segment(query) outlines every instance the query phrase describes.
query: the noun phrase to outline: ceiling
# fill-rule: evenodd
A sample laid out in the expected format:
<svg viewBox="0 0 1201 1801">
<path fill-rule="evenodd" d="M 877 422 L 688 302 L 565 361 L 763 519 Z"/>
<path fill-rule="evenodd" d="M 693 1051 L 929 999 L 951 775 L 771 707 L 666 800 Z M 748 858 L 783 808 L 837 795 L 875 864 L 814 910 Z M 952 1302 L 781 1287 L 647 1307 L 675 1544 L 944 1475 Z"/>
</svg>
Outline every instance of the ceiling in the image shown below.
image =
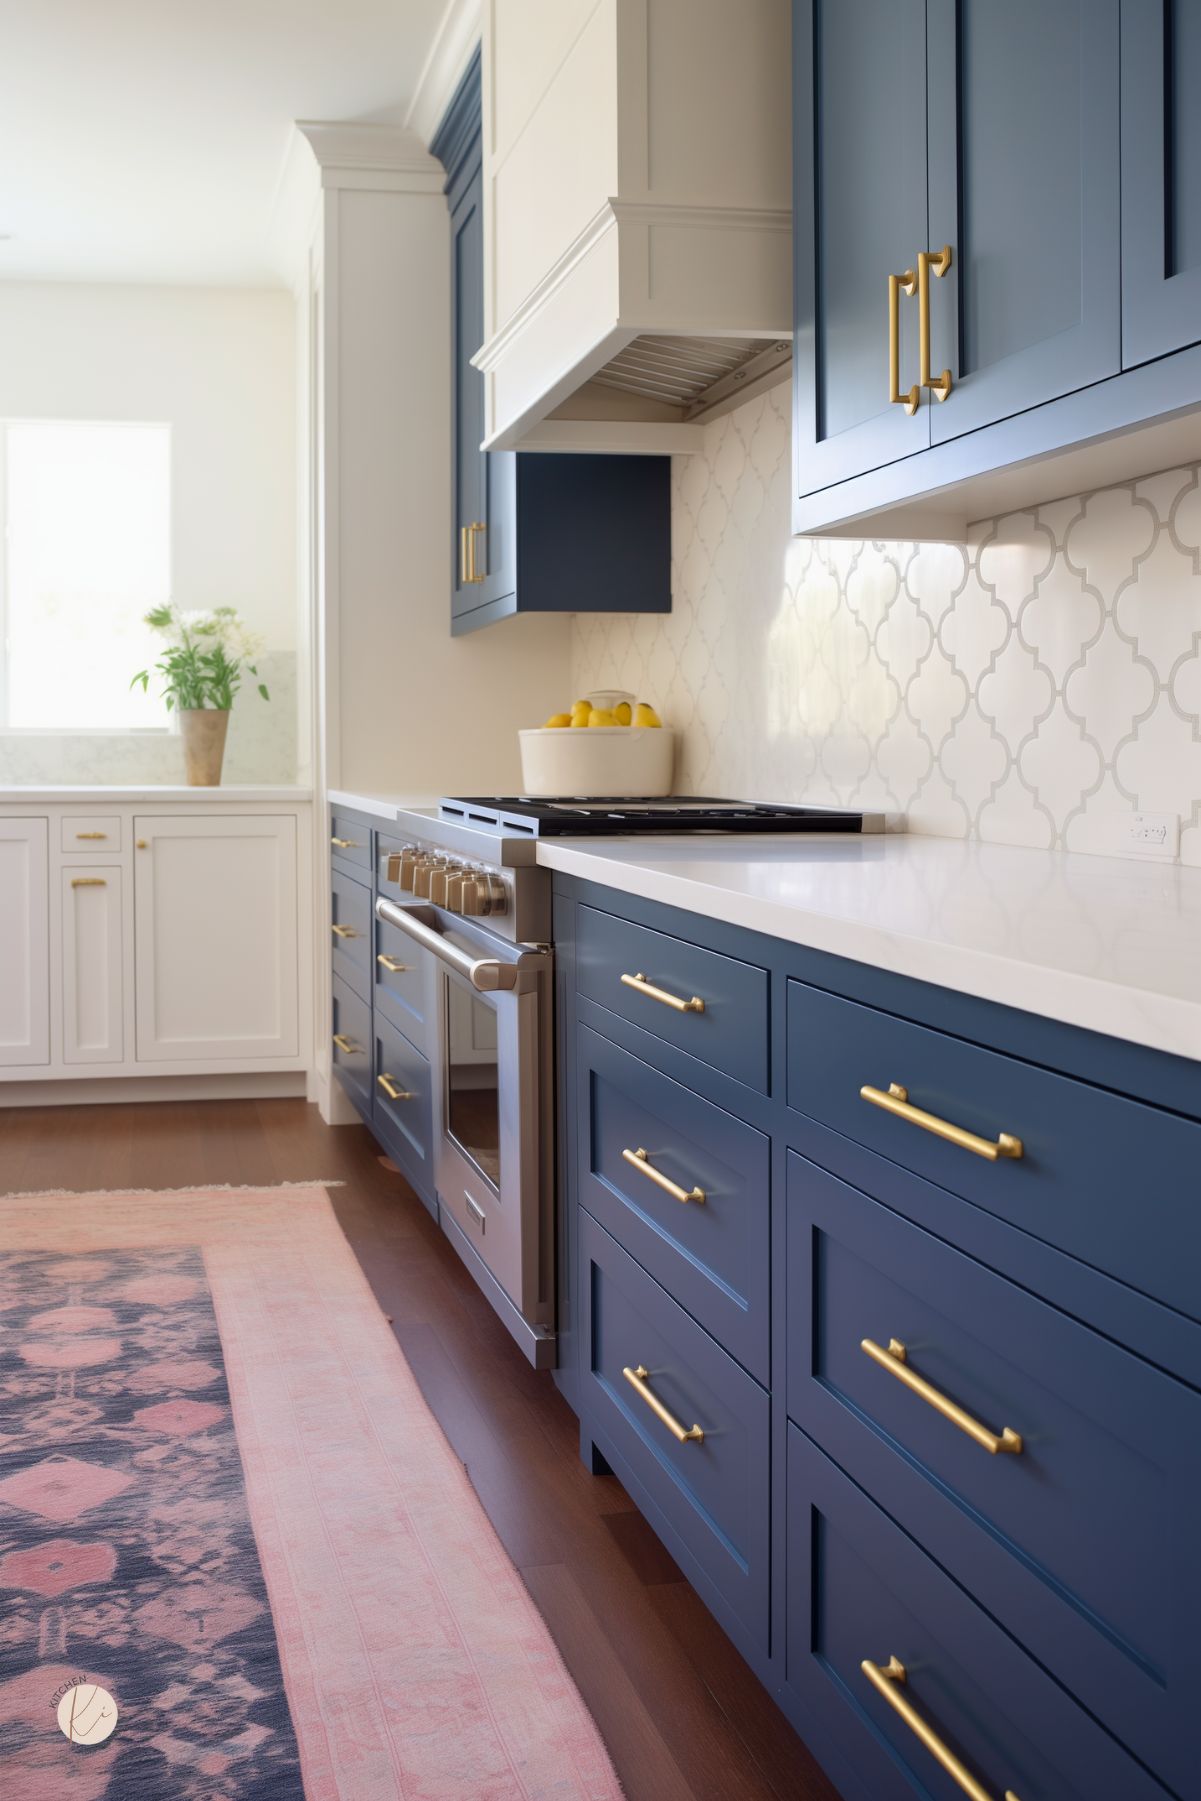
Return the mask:
<svg viewBox="0 0 1201 1801">
<path fill-rule="evenodd" d="M 0 241 L 0 279 L 260 285 L 278 281 L 269 254 L 273 204 L 293 119 L 403 123 L 448 5 L 445 0 L 0 0 Z"/>
</svg>

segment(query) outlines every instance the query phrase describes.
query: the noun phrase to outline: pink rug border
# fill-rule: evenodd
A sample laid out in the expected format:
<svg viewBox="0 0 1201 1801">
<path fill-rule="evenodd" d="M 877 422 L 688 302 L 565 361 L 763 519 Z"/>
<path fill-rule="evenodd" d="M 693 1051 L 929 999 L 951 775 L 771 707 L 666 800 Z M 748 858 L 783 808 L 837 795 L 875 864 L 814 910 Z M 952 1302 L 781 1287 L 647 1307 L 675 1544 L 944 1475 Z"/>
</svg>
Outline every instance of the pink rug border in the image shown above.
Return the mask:
<svg viewBox="0 0 1201 1801">
<path fill-rule="evenodd" d="M 619 1801 L 622 1792 L 600 1736 L 546 1627 L 420 1391 L 320 1183 L 274 1188 L 161 1190 L 0 1198 L 0 1245 L 12 1249 L 70 1247 L 74 1254 L 155 1243 L 198 1244 L 203 1251 L 221 1336 L 248 1498 L 300 1749 L 307 1801 Z M 368 1496 L 348 1487 L 345 1477 L 353 1455 Z M 343 1522 L 338 1537 L 328 1529 L 331 1511 Z"/>
</svg>

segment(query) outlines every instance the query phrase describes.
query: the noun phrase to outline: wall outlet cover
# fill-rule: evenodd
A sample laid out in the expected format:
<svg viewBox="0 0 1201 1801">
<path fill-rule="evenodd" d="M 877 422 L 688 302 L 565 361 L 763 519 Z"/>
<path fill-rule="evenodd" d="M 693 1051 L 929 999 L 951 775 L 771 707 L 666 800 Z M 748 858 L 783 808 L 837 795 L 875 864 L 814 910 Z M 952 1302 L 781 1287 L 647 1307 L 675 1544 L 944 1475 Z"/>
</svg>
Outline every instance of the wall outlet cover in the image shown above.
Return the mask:
<svg viewBox="0 0 1201 1801">
<path fill-rule="evenodd" d="M 1117 849 L 1123 854 L 1153 857 L 1165 860 L 1173 860 L 1178 856 L 1180 824 L 1179 815 L 1163 813 L 1137 812 L 1122 817 Z"/>
</svg>

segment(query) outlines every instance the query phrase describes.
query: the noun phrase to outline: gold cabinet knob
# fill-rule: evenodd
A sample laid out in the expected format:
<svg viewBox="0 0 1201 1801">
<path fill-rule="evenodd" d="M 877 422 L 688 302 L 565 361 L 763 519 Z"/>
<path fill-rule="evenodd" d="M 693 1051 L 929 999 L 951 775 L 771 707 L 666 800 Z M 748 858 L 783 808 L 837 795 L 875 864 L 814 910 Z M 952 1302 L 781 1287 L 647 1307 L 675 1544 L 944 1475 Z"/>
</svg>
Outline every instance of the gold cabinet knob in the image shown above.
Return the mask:
<svg viewBox="0 0 1201 1801">
<path fill-rule="evenodd" d="M 148 848 L 148 841 L 144 839 L 138 839 L 136 842 L 136 849 L 143 850 Z"/>
</svg>

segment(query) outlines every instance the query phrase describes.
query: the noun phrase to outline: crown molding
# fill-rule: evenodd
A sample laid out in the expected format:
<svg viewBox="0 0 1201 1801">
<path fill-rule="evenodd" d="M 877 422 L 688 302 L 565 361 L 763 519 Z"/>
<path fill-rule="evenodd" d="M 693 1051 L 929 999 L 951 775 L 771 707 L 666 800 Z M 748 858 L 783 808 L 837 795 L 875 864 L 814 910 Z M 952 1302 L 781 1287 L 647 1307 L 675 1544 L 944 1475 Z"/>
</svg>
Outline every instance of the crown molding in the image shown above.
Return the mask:
<svg viewBox="0 0 1201 1801">
<path fill-rule="evenodd" d="M 414 132 L 423 145 L 430 146 L 482 35 L 482 0 L 448 0 L 405 118 L 405 126 Z"/>
<path fill-rule="evenodd" d="M 322 187 L 372 186 L 419 192 L 440 191 L 444 177 L 441 166 L 428 152 L 421 140 L 409 129 L 392 125 L 298 120 L 294 131 L 308 146 L 317 165 Z"/>
</svg>

